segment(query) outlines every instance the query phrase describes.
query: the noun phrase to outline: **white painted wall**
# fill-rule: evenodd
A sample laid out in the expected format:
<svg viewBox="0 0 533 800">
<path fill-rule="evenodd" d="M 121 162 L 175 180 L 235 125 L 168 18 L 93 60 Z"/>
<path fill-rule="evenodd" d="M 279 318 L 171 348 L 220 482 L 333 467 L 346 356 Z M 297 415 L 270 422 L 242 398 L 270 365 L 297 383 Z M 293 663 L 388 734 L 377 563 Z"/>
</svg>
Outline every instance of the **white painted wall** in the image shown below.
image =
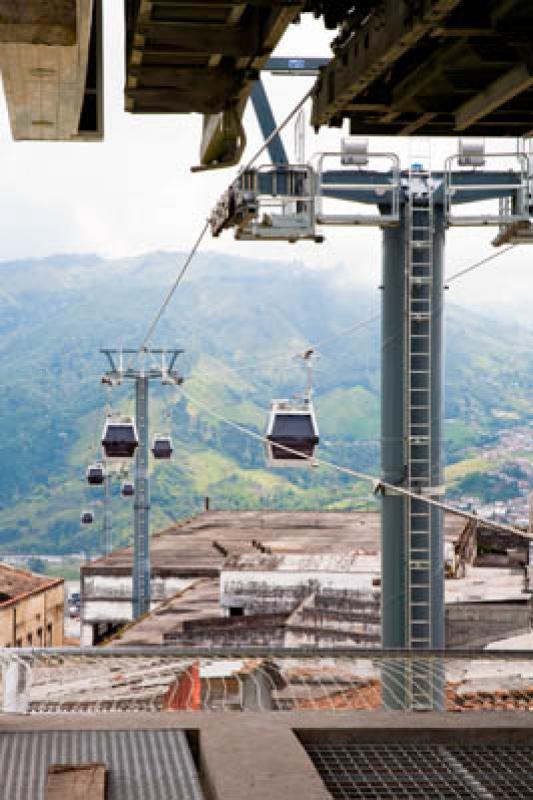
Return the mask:
<svg viewBox="0 0 533 800">
<path fill-rule="evenodd" d="M 379 566 L 371 564 L 365 570 L 362 566 L 361 571 L 354 571 L 347 573 L 337 572 L 315 571 L 304 572 L 283 570 L 265 571 L 249 571 L 229 570 L 221 572 L 221 605 L 227 605 L 225 599 L 238 593 L 255 594 L 260 599 L 261 590 L 278 589 L 285 589 L 289 590 L 310 584 L 314 584 L 322 590 L 332 589 L 336 590 L 363 591 L 374 591 L 372 580 L 379 576 Z"/>
<path fill-rule="evenodd" d="M 132 576 L 89 575 L 83 577 L 81 614 L 82 628 L 84 623 L 106 622 L 115 623 L 127 622 L 133 620 L 132 597 Z M 151 605 L 152 609 L 162 601 L 185 589 L 194 583 L 194 579 L 185 579 L 171 576 L 162 578 L 157 576 L 151 580 Z"/>
</svg>

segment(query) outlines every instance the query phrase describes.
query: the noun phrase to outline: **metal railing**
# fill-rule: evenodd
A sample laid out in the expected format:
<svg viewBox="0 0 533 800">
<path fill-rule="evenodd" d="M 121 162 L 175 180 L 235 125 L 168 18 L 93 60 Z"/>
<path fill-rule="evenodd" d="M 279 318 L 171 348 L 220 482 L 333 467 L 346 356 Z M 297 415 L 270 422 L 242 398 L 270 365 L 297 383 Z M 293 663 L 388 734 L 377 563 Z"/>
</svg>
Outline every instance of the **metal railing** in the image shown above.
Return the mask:
<svg viewBox="0 0 533 800">
<path fill-rule="evenodd" d="M 400 163 L 398 156 L 388 152 L 367 153 L 369 165 L 376 161 L 381 164 L 385 161 L 388 169 L 381 171 L 369 171 L 367 164 L 361 169 L 354 168 L 349 162 L 343 163 L 347 156 L 341 152 L 324 152 L 317 155 L 316 182 L 316 222 L 320 225 L 351 226 L 355 225 L 384 227 L 399 224 L 400 216 L 400 194 L 401 186 Z M 324 201 L 329 198 L 344 199 L 348 201 L 370 203 L 383 208 L 383 213 L 335 213 L 326 210 Z M 326 169 L 325 165 L 333 160 L 340 162 L 336 170 Z"/>
<path fill-rule="evenodd" d="M 5 712 L 38 713 L 153 711 L 225 712 L 230 711 L 320 711 L 439 710 L 444 712 L 533 711 L 533 651 L 388 651 L 367 649 L 245 648 L 208 649 L 163 647 L 115 647 L 83 649 L 0 650 L 2 673 L 1 709 Z"/>
<path fill-rule="evenodd" d="M 315 222 L 315 199 L 314 192 L 315 176 L 312 168 L 304 164 L 290 165 L 263 165 L 252 171 L 244 173 L 240 179 L 240 190 L 244 196 L 253 197 L 254 215 L 244 215 L 244 222 L 237 226 L 235 237 L 240 240 L 262 240 L 294 242 L 305 239 L 320 241 L 322 237 L 317 236 Z"/>
<path fill-rule="evenodd" d="M 529 203 L 530 169 L 528 156 L 523 153 L 490 153 L 484 155 L 483 168 L 460 165 L 461 154 L 448 157 L 445 161 L 444 180 L 444 189 L 445 211 L 447 223 L 452 226 L 474 227 L 510 225 L 516 223 L 527 223 L 529 216 Z M 454 209 L 455 205 L 463 203 L 482 202 L 490 198 L 495 199 L 508 198 L 508 202 L 499 205 L 497 213 L 457 214 Z M 487 171 L 484 164 L 488 161 L 500 166 L 498 171 Z"/>
</svg>

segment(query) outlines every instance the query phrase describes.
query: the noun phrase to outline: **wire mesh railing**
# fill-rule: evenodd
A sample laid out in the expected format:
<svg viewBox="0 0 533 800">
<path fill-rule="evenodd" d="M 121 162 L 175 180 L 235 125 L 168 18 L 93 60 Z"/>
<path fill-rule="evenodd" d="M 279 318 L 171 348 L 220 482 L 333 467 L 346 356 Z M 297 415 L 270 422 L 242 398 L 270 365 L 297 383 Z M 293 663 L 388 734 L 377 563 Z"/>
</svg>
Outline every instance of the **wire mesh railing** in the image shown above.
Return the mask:
<svg viewBox="0 0 533 800">
<path fill-rule="evenodd" d="M 276 648 L 179 649 L 174 647 L 138 648 L 16 650 L 0 650 L 2 680 L 1 711 L 20 713 L 90 713 L 132 711 L 162 712 L 167 711 L 212 712 L 243 711 L 265 712 L 435 710 L 450 713 L 493 711 L 533 711 L 533 651 L 455 651 L 431 652 L 342 649 L 321 650 Z"/>
</svg>

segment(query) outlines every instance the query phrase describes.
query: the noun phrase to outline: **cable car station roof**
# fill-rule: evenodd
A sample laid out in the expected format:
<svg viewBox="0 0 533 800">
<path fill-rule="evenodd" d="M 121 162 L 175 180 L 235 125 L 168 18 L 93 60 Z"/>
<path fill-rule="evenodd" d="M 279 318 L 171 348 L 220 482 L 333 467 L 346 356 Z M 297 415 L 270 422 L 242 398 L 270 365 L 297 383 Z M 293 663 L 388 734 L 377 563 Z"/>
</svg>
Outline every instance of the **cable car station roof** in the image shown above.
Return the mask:
<svg viewBox="0 0 533 800">
<path fill-rule="evenodd" d="M 353 135 L 522 136 L 533 132 L 533 3 L 529 0 L 246 0 L 125 0 L 126 54 L 125 108 L 132 113 L 200 113 L 204 115 L 201 152 L 202 167 L 224 166 L 239 162 L 246 139 L 241 120 L 252 87 L 287 28 L 303 12 L 314 12 L 332 32 L 332 58 L 321 70 L 314 92 L 312 122 L 315 127 L 340 125 L 348 118 Z M 103 138 L 103 0 L 0 0 L 0 66 L 14 139 L 78 140 Z"/>
<path fill-rule="evenodd" d="M 303 3 L 298 0 L 290 2 L 255 0 L 240 2 L 224 0 L 199 0 L 184 2 L 177 0 L 126 0 L 127 22 L 127 66 L 126 109 L 138 113 L 186 112 L 217 113 L 244 102 L 260 69 L 288 26 L 302 9 Z"/>
<path fill-rule="evenodd" d="M 349 118 L 352 134 L 452 136 L 459 134 L 469 136 L 523 136 L 533 132 L 533 3 L 529 0 L 376 0 L 371 2 L 350 3 L 353 8 L 333 44 L 334 57 L 322 71 L 315 91 L 312 122 L 317 128 L 323 125 L 337 126 Z"/>
</svg>

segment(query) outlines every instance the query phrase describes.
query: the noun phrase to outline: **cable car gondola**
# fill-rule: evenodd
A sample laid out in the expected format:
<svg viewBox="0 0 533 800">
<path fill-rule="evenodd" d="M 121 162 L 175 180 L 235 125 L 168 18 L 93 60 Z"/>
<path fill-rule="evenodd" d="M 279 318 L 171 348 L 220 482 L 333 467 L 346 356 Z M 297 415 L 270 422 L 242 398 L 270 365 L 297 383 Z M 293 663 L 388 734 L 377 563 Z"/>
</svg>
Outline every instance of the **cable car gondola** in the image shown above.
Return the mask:
<svg viewBox="0 0 533 800">
<path fill-rule="evenodd" d="M 121 495 L 124 497 L 133 497 L 135 493 L 134 483 L 128 481 L 124 481 L 122 485 L 121 490 Z"/>
<path fill-rule="evenodd" d="M 124 460 L 133 458 L 136 449 L 138 445 L 138 438 L 134 419 L 129 416 L 113 415 L 109 415 L 106 420 L 102 437 L 102 445 L 107 459 Z"/>
<path fill-rule="evenodd" d="M 169 436 L 156 435 L 153 441 L 152 452 L 154 459 L 170 459 L 173 451 L 172 440 Z"/>
<path fill-rule="evenodd" d="M 97 462 L 88 466 L 86 473 L 87 482 L 91 485 L 102 485 L 105 480 L 105 471 L 103 466 L 101 462 Z"/>
<path fill-rule="evenodd" d="M 82 512 L 80 519 L 82 525 L 89 525 L 93 523 L 94 517 L 93 512 L 87 510 Z"/>
<path fill-rule="evenodd" d="M 266 432 L 266 448 L 267 464 L 272 467 L 310 467 L 314 465 L 313 457 L 315 453 L 315 449 L 319 442 L 319 433 L 313 405 L 309 398 L 302 400 L 272 400 Z M 283 447 L 289 448 L 291 452 L 283 449 Z"/>
</svg>

